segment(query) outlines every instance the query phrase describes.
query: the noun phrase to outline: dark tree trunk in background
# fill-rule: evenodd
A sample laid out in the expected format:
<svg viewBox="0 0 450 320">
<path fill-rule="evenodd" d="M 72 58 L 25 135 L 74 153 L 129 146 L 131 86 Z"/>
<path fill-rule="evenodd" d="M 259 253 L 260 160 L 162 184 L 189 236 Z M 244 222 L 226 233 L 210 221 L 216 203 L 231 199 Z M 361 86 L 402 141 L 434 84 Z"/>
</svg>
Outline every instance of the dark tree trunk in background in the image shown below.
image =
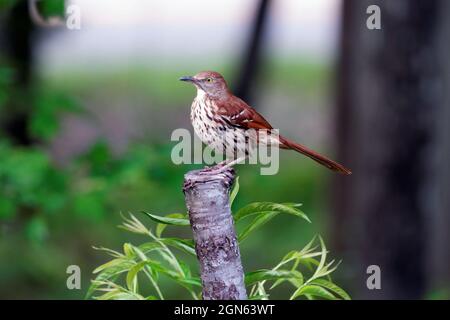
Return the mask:
<svg viewBox="0 0 450 320">
<path fill-rule="evenodd" d="M 430 287 L 439 290 L 445 288 L 450 291 L 450 199 L 449 195 L 450 189 L 450 57 L 450 1 L 442 1 L 441 12 L 441 29 L 437 36 L 439 40 L 439 51 L 440 71 L 443 77 L 441 90 L 443 91 L 442 101 L 439 106 L 436 128 L 438 142 L 438 146 L 434 152 L 435 160 L 438 166 L 435 172 L 436 183 L 434 192 L 435 196 L 433 204 L 432 216 L 429 223 L 430 237 L 430 241 L 428 245 L 431 265 L 428 271 Z"/>
<path fill-rule="evenodd" d="M 16 98 L 9 101 L 6 107 L 7 112 L 2 112 L 0 125 L 3 132 L 12 142 L 21 145 L 28 145 L 33 142 L 28 132 L 28 125 L 30 114 L 30 107 L 27 101 L 29 86 L 31 81 L 33 65 L 33 37 L 35 29 L 29 17 L 27 1 L 18 1 L 10 11 L 2 13 L 0 17 L 0 39 L 1 59 L 11 65 L 14 69 L 14 81 L 13 85 L 17 93 Z"/>
<path fill-rule="evenodd" d="M 335 197 L 336 211 L 334 218 L 335 245 L 344 255 L 347 266 L 354 265 L 354 270 L 348 270 L 348 278 L 354 282 L 358 298 L 421 298 L 427 292 L 431 279 L 427 277 L 432 271 L 428 269 L 431 247 L 437 250 L 448 248 L 448 227 L 449 200 L 444 208 L 439 202 L 436 189 L 442 187 L 445 181 L 448 193 L 449 162 L 448 151 L 449 83 L 449 22 L 450 14 L 448 0 L 384 0 L 344 0 L 343 5 L 343 24 L 339 70 L 337 121 L 338 125 L 339 159 L 350 166 L 354 174 L 348 179 L 336 179 Z M 373 264 L 380 266 L 382 290 L 368 290 L 366 286 L 366 267 Z M 382 30 L 369 30 L 366 26 L 366 8 L 375 4 L 381 8 Z M 441 224 L 439 236 L 430 234 L 432 224 Z M 437 242 L 430 242 L 438 236 L 440 242 L 446 237 L 447 242 L 436 249 Z M 445 163 L 441 153 L 444 143 L 447 150 Z M 442 45 L 448 46 L 443 55 L 439 49 Z M 448 252 L 445 252 L 447 270 L 440 273 L 448 272 Z M 443 120 L 446 113 L 447 122 Z"/>
<path fill-rule="evenodd" d="M 271 0 L 260 0 L 255 15 L 254 20 L 252 24 L 251 29 L 245 50 L 242 63 L 238 71 L 238 77 L 234 91 L 234 94 L 248 102 L 251 100 L 252 96 L 251 90 L 257 75 L 261 57 L 262 47 L 265 30 L 265 28 L 269 14 L 270 4 Z"/>
<path fill-rule="evenodd" d="M 188 172 L 185 176 L 184 189 L 185 197 L 194 238 L 197 257 L 200 265 L 202 284 L 202 295 L 204 300 L 241 300 L 248 299 L 244 282 L 244 274 L 240 256 L 240 252 L 230 208 L 229 196 L 230 188 L 234 181 L 234 169 L 229 169 L 219 174 L 206 170 L 197 170 Z"/>
</svg>

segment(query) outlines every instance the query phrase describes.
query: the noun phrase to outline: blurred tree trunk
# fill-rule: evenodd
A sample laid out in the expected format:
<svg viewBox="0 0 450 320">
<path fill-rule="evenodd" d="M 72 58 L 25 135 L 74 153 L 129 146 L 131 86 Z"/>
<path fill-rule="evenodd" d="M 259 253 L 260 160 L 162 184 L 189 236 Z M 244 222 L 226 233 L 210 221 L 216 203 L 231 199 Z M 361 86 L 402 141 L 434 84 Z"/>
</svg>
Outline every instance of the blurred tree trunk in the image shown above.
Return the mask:
<svg viewBox="0 0 450 320">
<path fill-rule="evenodd" d="M 21 99 L 10 99 L 6 106 L 7 112 L 3 112 L 0 120 L 0 124 L 3 134 L 13 142 L 20 145 L 28 145 L 33 142 L 28 131 L 28 125 L 30 114 L 30 108 L 26 99 L 29 95 L 29 88 L 32 76 L 33 64 L 33 40 L 35 28 L 29 17 L 27 1 L 18 1 L 11 9 L 1 14 L 0 19 L 0 45 L 1 63 L 6 63 L 14 68 L 14 79 L 13 86 L 17 93 L 15 97 Z"/>
<path fill-rule="evenodd" d="M 252 94 L 251 90 L 257 74 L 261 58 L 262 47 L 264 35 L 265 27 L 268 18 L 270 5 L 271 0 L 260 0 L 257 8 L 256 9 L 254 18 L 242 62 L 238 71 L 238 76 L 234 93 L 239 97 L 248 102 L 251 100 Z"/>
<path fill-rule="evenodd" d="M 394 298 L 398 299 L 421 298 L 427 291 L 431 280 L 428 276 L 433 270 L 427 269 L 433 257 L 437 260 L 438 252 L 430 256 L 431 247 L 443 254 L 435 265 L 446 266 L 447 277 L 449 270 L 448 248 L 449 202 L 444 208 L 439 202 L 437 191 L 445 182 L 448 193 L 449 163 L 443 161 L 440 143 L 445 144 L 447 151 L 445 157 L 448 162 L 448 146 L 449 139 L 448 124 L 449 62 L 449 2 L 445 0 L 397 0 L 393 1 L 371 0 L 345 0 L 343 4 L 343 17 L 338 86 L 337 119 L 338 127 L 339 159 L 348 164 L 354 173 L 349 179 L 336 178 L 334 227 L 336 247 L 345 255 L 344 261 L 354 266 L 355 270 L 348 270 L 348 278 L 354 282 L 358 298 Z M 381 267 L 381 290 L 368 290 L 366 286 L 366 268 L 373 264 Z M 381 9 L 382 30 L 369 30 L 365 24 L 369 15 L 365 13 L 369 5 L 378 5 Z M 431 230 L 434 224 L 440 231 Z M 446 51 L 439 51 L 446 44 Z"/>
<path fill-rule="evenodd" d="M 437 120 L 436 128 L 438 139 L 438 147 L 435 151 L 436 160 L 438 167 L 435 173 L 436 182 L 435 191 L 436 196 L 431 219 L 429 226 L 431 240 L 428 246 L 430 253 L 430 261 L 431 265 L 428 271 L 431 288 L 436 290 L 447 289 L 447 294 L 446 299 L 450 298 L 450 208 L 450 197 L 448 196 L 450 188 L 450 89 L 450 1 L 443 1 L 441 9 L 441 18 L 442 26 L 439 34 L 437 35 L 441 41 L 439 43 L 439 58 L 441 62 L 441 72 L 443 77 L 442 86 L 443 95 Z"/>
</svg>

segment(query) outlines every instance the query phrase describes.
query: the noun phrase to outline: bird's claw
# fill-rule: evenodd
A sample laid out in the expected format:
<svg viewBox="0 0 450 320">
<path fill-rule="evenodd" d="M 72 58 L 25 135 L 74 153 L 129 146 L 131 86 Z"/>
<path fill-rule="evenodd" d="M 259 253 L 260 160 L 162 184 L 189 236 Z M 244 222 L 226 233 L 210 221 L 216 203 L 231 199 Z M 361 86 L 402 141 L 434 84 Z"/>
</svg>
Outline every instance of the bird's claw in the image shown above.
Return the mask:
<svg viewBox="0 0 450 320">
<path fill-rule="evenodd" d="M 211 173 L 221 173 L 227 169 L 228 167 L 226 167 L 226 162 L 221 162 L 213 166 L 205 166 L 203 170 L 202 169 L 202 173 L 208 174 Z M 232 170 L 233 168 L 230 167 Z"/>
</svg>

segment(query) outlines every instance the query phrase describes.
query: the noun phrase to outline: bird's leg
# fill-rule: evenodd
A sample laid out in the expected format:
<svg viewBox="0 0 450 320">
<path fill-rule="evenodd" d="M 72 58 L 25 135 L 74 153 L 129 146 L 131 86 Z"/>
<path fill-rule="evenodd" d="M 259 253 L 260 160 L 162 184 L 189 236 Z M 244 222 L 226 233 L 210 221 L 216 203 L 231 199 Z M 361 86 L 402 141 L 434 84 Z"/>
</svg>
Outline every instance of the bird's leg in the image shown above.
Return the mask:
<svg viewBox="0 0 450 320">
<path fill-rule="evenodd" d="M 241 157 L 229 162 L 227 161 L 226 160 L 221 163 L 223 169 L 224 167 L 225 169 L 235 165 L 236 164 L 237 164 L 243 161 L 248 157 L 245 156 L 243 156 Z"/>
<path fill-rule="evenodd" d="M 217 167 L 216 168 L 222 167 L 228 164 L 229 160 L 225 159 L 227 160 L 222 161 L 218 163 L 213 167 Z"/>
<path fill-rule="evenodd" d="M 215 166 L 207 169 L 210 169 L 210 172 L 219 173 L 220 173 L 227 170 L 229 168 L 243 161 L 248 157 L 245 156 L 243 156 L 241 157 L 231 161 L 227 160 L 221 162 Z"/>
<path fill-rule="evenodd" d="M 203 171 L 207 171 L 209 172 L 214 171 L 223 166 L 226 165 L 227 161 L 228 160 L 225 160 L 223 161 L 211 166 L 205 166 L 203 169 Z"/>
<path fill-rule="evenodd" d="M 223 161 L 222 161 L 214 165 L 210 166 L 205 166 L 203 170 L 208 171 L 212 171 L 221 167 L 227 164 L 229 160 L 225 160 Z"/>
</svg>

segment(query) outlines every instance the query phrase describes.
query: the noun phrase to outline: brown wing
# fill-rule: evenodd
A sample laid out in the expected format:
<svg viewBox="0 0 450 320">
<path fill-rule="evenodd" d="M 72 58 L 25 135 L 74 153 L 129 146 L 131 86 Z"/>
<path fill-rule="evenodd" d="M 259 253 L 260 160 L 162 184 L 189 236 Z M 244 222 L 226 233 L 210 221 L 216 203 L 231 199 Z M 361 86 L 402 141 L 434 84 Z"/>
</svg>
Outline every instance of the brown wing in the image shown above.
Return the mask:
<svg viewBox="0 0 450 320">
<path fill-rule="evenodd" d="M 247 129 L 269 129 L 269 130 L 273 129 L 266 119 L 243 101 L 235 96 L 233 96 L 223 101 L 216 101 L 219 108 L 218 111 L 219 116 L 226 122 L 232 126 Z M 292 149 L 309 157 L 332 170 L 349 175 L 351 171 L 343 166 L 314 151 L 292 141 L 280 136 L 280 148 L 287 149 Z"/>
<path fill-rule="evenodd" d="M 247 129 L 273 129 L 269 122 L 255 110 L 251 107 L 247 105 L 244 101 L 235 96 L 232 96 L 224 101 L 218 101 L 217 104 L 219 108 L 218 110 L 219 116 L 221 116 L 223 120 L 233 126 L 242 128 Z"/>
</svg>

